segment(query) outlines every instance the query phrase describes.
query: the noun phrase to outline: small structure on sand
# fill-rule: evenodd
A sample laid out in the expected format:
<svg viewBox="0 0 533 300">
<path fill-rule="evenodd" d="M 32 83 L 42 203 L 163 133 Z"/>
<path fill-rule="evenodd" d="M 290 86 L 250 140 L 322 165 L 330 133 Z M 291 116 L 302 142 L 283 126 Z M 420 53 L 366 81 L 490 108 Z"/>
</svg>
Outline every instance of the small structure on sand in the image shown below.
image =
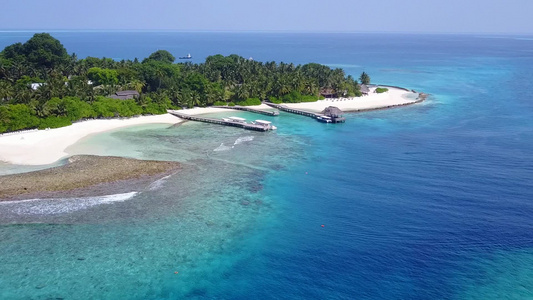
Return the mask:
<svg viewBox="0 0 533 300">
<path fill-rule="evenodd" d="M 323 115 L 327 117 L 326 120 L 329 118 L 331 121 L 331 123 L 340 123 L 345 122 L 345 118 L 341 116 L 343 116 L 344 112 L 337 107 L 331 106 L 324 108 L 324 110 L 320 113 Z"/>
<path fill-rule="evenodd" d="M 322 91 L 321 89 L 320 95 L 326 98 L 337 98 L 337 93 L 332 89 L 323 89 Z"/>
<path fill-rule="evenodd" d="M 360 90 L 363 95 L 368 95 L 370 92 L 370 90 L 368 86 L 364 84 L 361 84 L 360 86 Z"/>
<path fill-rule="evenodd" d="M 108 96 L 109 98 L 122 100 L 133 99 L 139 97 L 139 93 L 137 91 L 133 90 L 127 90 L 123 91 L 119 91 L 117 92 L 113 95 Z"/>
</svg>

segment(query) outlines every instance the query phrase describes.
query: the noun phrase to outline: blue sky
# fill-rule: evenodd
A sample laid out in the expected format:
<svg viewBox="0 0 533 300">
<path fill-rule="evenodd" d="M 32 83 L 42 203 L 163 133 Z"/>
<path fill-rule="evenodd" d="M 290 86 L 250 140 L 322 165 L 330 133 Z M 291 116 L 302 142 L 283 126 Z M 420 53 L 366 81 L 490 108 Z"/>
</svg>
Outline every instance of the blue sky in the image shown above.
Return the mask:
<svg viewBox="0 0 533 300">
<path fill-rule="evenodd" d="M 188 1 L 174 0 L 93 0 L 89 1 L 65 0 L 2 0 L 0 12 L 0 30 L 32 29 L 61 30 L 74 29 L 78 30 L 105 29 L 131 30 L 236 31 L 315 31 L 352 32 L 398 32 L 431 33 L 505 33 L 533 34 L 533 0 L 320 0 L 280 0 L 258 1 L 230 0 L 192 0 Z"/>
</svg>

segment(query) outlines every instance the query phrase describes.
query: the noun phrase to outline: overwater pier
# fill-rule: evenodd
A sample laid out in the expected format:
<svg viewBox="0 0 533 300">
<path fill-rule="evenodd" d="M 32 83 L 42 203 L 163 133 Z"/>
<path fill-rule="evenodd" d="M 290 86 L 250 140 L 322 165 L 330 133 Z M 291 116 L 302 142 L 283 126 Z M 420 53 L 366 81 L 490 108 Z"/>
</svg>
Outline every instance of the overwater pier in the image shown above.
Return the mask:
<svg viewBox="0 0 533 300">
<path fill-rule="evenodd" d="M 242 128 L 246 130 L 261 131 L 266 132 L 264 131 L 269 131 L 275 129 L 275 127 L 270 125 L 260 124 L 253 124 L 226 119 L 220 119 L 208 118 L 190 115 L 186 114 L 176 111 L 168 111 L 168 113 L 173 115 L 182 119 L 201 122 L 221 125 Z"/>
<path fill-rule="evenodd" d="M 291 108 L 284 105 L 275 104 L 270 102 L 264 102 L 264 104 L 282 111 L 305 116 L 313 118 L 323 122 L 332 123 L 341 123 L 345 122 L 345 118 L 341 117 L 342 111 L 338 110 L 339 111 L 335 114 L 328 116 L 327 115 L 314 113 L 302 110 Z M 326 119 L 325 118 L 329 119 L 331 121 L 325 121 Z"/>
<path fill-rule="evenodd" d="M 238 110 L 256 113 L 271 116 L 278 116 L 280 112 L 276 111 L 267 111 L 256 109 L 250 107 L 240 106 L 213 106 L 211 107 L 218 108 L 229 109 Z"/>
</svg>

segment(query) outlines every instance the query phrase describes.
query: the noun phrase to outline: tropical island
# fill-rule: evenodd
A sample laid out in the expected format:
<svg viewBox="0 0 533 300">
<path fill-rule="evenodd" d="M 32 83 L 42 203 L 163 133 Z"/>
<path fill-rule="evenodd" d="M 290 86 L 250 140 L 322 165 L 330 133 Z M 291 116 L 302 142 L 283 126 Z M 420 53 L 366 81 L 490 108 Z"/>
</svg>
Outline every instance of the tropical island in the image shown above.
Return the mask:
<svg viewBox="0 0 533 300">
<path fill-rule="evenodd" d="M 204 63 L 174 63 L 175 57 L 166 50 L 158 50 L 142 61 L 137 59 L 116 61 L 112 59 L 89 57 L 79 60 L 75 54 L 69 55 L 63 45 L 49 34 L 40 32 L 24 43 L 17 43 L 6 47 L 0 54 L 0 133 L 35 128 L 55 128 L 69 125 L 81 119 L 127 117 L 149 114 L 164 114 L 169 109 L 204 107 L 215 105 L 259 105 L 263 99 L 276 103 L 316 102 L 326 94 L 330 97 L 353 97 L 362 95 L 359 83 L 351 76 L 346 76 L 342 69 L 334 69 L 315 63 L 300 65 L 270 62 L 262 63 L 235 55 L 224 56 L 220 55 L 209 56 Z M 370 77 L 364 72 L 361 77 L 363 83 L 370 83 Z"/>
<path fill-rule="evenodd" d="M 364 71 L 357 80 L 342 70 L 315 63 L 301 65 L 271 62 L 262 63 L 236 55 L 216 55 L 207 57 L 204 63 L 174 63 L 175 57 L 166 50 L 158 50 L 142 61 L 138 59 L 116 61 L 112 59 L 89 57 L 79 60 L 75 54 L 69 54 L 61 42 L 46 33 L 38 33 L 24 43 L 17 43 L 6 47 L 0 54 L 0 135 L 0 161 L 16 164 L 40 165 L 49 164 L 68 156 L 65 149 L 87 135 L 127 126 L 154 123 L 176 124 L 183 121 L 166 112 L 177 109 L 189 115 L 209 113 L 223 111 L 216 106 L 253 106 L 259 109 L 271 109 L 262 102 L 274 104 L 283 103 L 283 107 L 318 113 L 331 106 L 344 111 L 361 111 L 386 108 L 417 103 L 423 95 L 401 88 L 370 85 L 370 76 Z"/>
</svg>

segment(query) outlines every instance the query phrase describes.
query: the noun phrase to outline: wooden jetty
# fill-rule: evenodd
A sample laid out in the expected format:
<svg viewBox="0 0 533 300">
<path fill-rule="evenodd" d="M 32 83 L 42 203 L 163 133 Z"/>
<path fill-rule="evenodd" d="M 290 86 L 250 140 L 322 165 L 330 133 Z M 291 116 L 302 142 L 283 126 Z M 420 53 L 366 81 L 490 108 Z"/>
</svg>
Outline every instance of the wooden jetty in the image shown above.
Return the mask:
<svg viewBox="0 0 533 300">
<path fill-rule="evenodd" d="M 168 111 L 168 113 L 173 115 L 182 119 L 201 122 L 215 124 L 242 128 L 247 130 L 260 131 L 268 131 L 276 128 L 272 126 L 267 126 L 260 124 L 251 124 L 243 122 L 228 121 L 220 119 L 208 118 L 184 114 L 177 111 Z"/>
<path fill-rule="evenodd" d="M 242 106 L 211 106 L 215 108 L 231 109 L 245 111 L 262 114 L 265 115 L 274 116 L 278 116 L 280 112 L 276 111 L 265 111 L 248 107 Z"/>
<path fill-rule="evenodd" d="M 267 105 L 271 107 L 279 109 L 279 110 L 291 113 L 305 116 L 313 118 L 323 122 L 324 118 L 324 117 L 328 117 L 327 115 L 314 113 L 302 110 L 291 108 L 284 105 L 275 104 L 270 102 L 263 102 Z M 345 118 L 341 117 L 340 114 L 339 115 L 333 116 L 329 119 L 331 119 L 331 123 L 341 123 L 345 122 Z"/>
</svg>

